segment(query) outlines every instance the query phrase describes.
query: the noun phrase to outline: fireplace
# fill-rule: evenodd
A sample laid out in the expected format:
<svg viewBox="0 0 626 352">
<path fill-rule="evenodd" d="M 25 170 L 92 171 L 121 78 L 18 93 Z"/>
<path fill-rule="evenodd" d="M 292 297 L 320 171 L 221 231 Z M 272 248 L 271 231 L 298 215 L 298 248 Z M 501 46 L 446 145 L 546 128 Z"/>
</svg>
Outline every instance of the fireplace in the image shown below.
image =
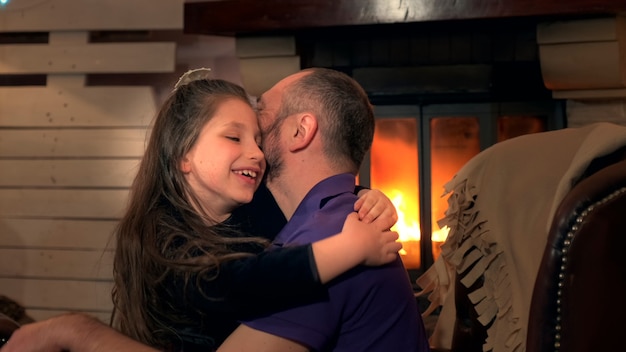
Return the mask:
<svg viewBox="0 0 626 352">
<path fill-rule="evenodd" d="M 432 264 L 439 255 L 439 247 L 447 236 L 447 229 L 438 227 L 437 221 L 442 218 L 447 207 L 447 197 L 443 196 L 445 183 L 468 161 L 482 150 L 496 143 L 525 134 L 540 132 L 563 127 L 563 118 L 558 102 L 493 103 L 470 104 L 392 105 L 376 106 L 376 128 L 373 146 L 362 167 L 359 177 L 360 182 L 382 191 L 388 195 L 398 210 L 399 221 L 394 228 L 399 234 L 404 246 L 401 255 L 405 266 L 411 275 L 416 277 Z"/>
</svg>

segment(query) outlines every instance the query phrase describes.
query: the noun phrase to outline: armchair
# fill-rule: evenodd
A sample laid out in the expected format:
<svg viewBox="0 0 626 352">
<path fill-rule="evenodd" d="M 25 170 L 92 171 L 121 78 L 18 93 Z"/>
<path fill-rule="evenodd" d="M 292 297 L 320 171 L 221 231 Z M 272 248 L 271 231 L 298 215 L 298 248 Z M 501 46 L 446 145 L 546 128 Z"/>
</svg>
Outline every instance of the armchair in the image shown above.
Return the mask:
<svg viewBox="0 0 626 352">
<path fill-rule="evenodd" d="M 582 179 L 567 195 L 556 212 L 536 280 L 531 303 L 528 326 L 527 351 L 581 351 L 608 351 L 622 349 L 625 343 L 622 334 L 626 329 L 626 265 L 624 261 L 626 247 L 626 152 L 623 148 L 607 157 L 597 159 L 590 169 L 591 175 Z"/>
<path fill-rule="evenodd" d="M 439 225 L 447 225 L 450 229 L 439 260 L 416 281 L 435 306 L 442 306 L 431 340 L 433 350 L 510 352 L 517 351 L 566 351 L 613 350 L 621 331 L 625 328 L 626 266 L 619 262 L 626 244 L 626 225 L 619 222 L 621 213 L 626 214 L 626 160 L 626 127 L 603 122 L 579 128 L 571 128 L 523 136 L 499 143 L 480 153 L 464 166 L 445 187 L 450 196 L 445 217 Z M 570 231 L 577 218 L 582 222 L 574 234 Z M 586 208 L 595 203 L 594 212 Z M 611 201 L 604 200 L 615 191 Z"/>
</svg>

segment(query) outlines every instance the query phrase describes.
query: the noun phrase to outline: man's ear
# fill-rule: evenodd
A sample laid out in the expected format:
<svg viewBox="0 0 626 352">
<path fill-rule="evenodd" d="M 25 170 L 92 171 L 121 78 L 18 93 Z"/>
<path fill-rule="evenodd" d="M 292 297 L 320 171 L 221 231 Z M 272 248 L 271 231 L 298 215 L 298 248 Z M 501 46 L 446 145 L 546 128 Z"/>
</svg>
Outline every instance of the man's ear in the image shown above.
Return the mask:
<svg viewBox="0 0 626 352">
<path fill-rule="evenodd" d="M 295 126 L 295 129 L 289 149 L 292 152 L 300 150 L 306 148 L 310 144 L 317 132 L 318 128 L 317 118 L 313 114 L 307 113 L 303 113 L 298 115 Z"/>
</svg>

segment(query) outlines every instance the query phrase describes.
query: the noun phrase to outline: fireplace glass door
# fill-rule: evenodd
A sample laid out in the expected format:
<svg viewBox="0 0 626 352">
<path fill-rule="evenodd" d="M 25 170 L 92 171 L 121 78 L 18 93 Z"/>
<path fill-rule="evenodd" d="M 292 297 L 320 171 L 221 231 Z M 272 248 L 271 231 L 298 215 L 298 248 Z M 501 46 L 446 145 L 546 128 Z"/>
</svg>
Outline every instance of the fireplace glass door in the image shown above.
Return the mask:
<svg viewBox="0 0 626 352">
<path fill-rule="evenodd" d="M 447 198 L 444 194 L 444 186 L 468 161 L 482 150 L 498 142 L 524 134 L 540 132 L 564 127 L 553 104 L 522 104 L 482 103 L 474 104 L 376 106 L 376 129 L 372 148 L 364 163 L 359 176 L 359 183 L 382 191 L 393 201 L 398 213 L 398 221 L 393 229 L 397 231 L 403 244 L 403 249 L 400 254 L 405 266 L 409 271 L 422 272 L 434 262 L 440 254 L 440 246 L 446 238 L 449 229 L 439 227 L 437 223 L 443 217 L 447 207 Z"/>
</svg>

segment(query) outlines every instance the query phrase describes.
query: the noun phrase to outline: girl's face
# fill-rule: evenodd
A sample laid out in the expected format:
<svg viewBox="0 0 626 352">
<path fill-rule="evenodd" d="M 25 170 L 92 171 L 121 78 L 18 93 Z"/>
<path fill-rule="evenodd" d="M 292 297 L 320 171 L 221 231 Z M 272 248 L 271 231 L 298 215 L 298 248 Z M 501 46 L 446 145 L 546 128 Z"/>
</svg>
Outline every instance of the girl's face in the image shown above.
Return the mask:
<svg viewBox="0 0 626 352">
<path fill-rule="evenodd" d="M 224 221 L 236 207 L 250 202 L 261 181 L 266 166 L 263 152 L 258 148 L 261 143 L 261 135 L 256 114 L 250 106 L 238 99 L 233 98 L 226 100 L 220 104 L 214 115 L 204 126 L 195 144 L 184 157 L 181 163 L 181 169 L 187 181 L 194 193 L 199 199 L 208 215 L 218 221 Z"/>
</svg>

